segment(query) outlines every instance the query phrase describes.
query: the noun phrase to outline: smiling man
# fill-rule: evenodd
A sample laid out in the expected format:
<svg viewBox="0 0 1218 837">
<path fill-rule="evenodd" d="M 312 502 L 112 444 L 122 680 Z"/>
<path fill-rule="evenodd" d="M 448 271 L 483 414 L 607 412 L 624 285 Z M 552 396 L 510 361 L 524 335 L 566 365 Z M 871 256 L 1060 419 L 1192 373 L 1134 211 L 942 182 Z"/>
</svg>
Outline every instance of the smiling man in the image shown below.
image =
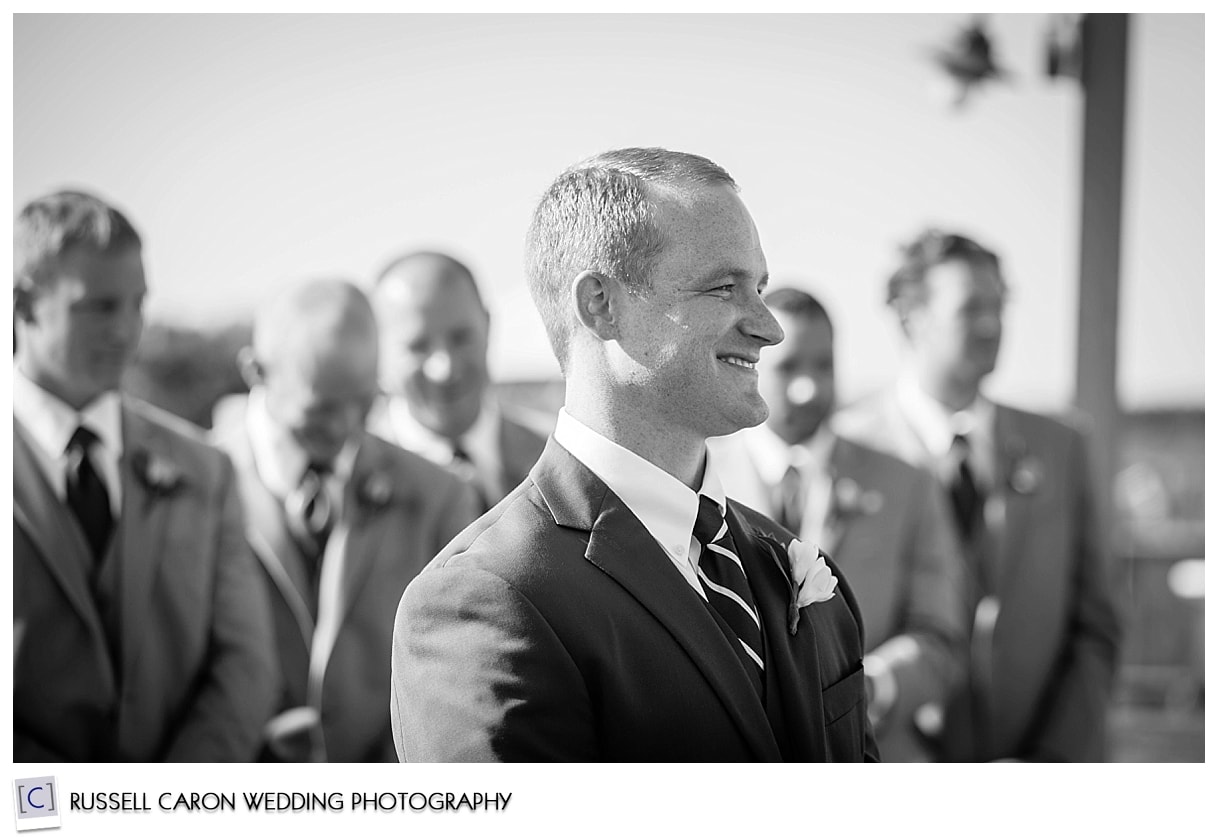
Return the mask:
<svg viewBox="0 0 1218 837">
<path fill-rule="evenodd" d="M 659 149 L 626 149 L 602 154 L 564 172 L 547 190 L 534 214 L 526 245 L 529 284 L 566 381 L 566 399 L 553 436 L 527 480 L 444 550 L 405 591 L 394 627 L 392 720 L 399 757 L 409 761 L 486 760 L 662 761 L 861 760 L 877 756 L 865 709 L 859 611 L 844 579 L 833 585 L 823 559 L 789 543 L 791 535 L 757 513 L 726 500 L 705 440 L 760 423 L 767 415 L 754 368 L 763 348 L 781 341 L 782 331 L 760 298 L 769 276 L 757 232 L 729 174 L 708 159 Z"/>
<path fill-rule="evenodd" d="M 480 501 L 479 513 L 488 509 L 525 478 L 543 450 L 546 438 L 522 416 L 506 408 L 491 394 L 487 358 L 490 319 L 471 271 L 457 259 L 440 252 L 418 251 L 395 258 L 378 274 L 373 295 L 381 339 L 381 385 L 388 397 L 377 402 L 367 423 L 372 432 L 445 467 L 472 484 Z"/>
</svg>

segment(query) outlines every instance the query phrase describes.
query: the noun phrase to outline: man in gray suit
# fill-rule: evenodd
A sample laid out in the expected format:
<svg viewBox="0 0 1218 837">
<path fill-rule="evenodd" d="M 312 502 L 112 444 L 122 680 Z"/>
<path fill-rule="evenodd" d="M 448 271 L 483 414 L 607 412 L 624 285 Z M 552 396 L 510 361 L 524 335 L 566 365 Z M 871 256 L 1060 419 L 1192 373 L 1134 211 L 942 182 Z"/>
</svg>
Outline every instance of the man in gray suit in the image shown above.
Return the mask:
<svg viewBox="0 0 1218 837">
<path fill-rule="evenodd" d="M 806 541 L 817 544 L 847 571 L 864 617 L 864 667 L 869 689 L 868 708 L 884 761 L 927 761 L 934 757 L 933 743 L 917 725 L 917 720 L 939 712 L 964 673 L 966 641 L 963 559 L 943 501 L 930 474 L 873 448 L 839 438 L 830 425 L 836 397 L 832 322 L 822 305 L 808 293 L 792 288 L 777 288 L 766 294 L 766 301 L 787 336 L 782 343 L 764 352 L 758 365 L 760 390 L 771 412 L 765 424 L 709 443 L 725 472 L 725 487 L 731 497 L 764 511 Z"/>
<path fill-rule="evenodd" d="M 62 192 L 34 200 L 16 220 L 14 293 L 15 331 L 13 474 L 14 752 L 15 761 L 236 761 L 254 758 L 262 725 L 271 713 L 275 687 L 270 614 L 264 587 L 244 538 L 231 461 L 205 444 L 195 429 L 119 392 L 119 384 L 139 341 L 146 288 L 139 235 L 120 212 L 88 193 Z"/>
<path fill-rule="evenodd" d="M 373 294 L 382 341 L 381 381 L 388 398 L 375 405 L 368 424 L 374 433 L 452 470 L 473 485 L 485 511 L 525 478 L 543 450 L 547 433 L 539 429 L 541 423 L 503 405 L 490 393 L 487 354 L 490 319 L 471 271 L 459 261 L 444 253 L 417 251 L 395 258 L 378 276 Z"/>
<path fill-rule="evenodd" d="M 936 472 L 965 547 L 971 636 L 968 682 L 948 702 L 941 739 L 945 759 L 974 761 L 999 759 L 1101 761 L 1106 755 L 1106 712 L 1117 656 L 1120 627 L 1110 593 L 1101 535 L 1097 530 L 1084 437 L 1076 429 L 1057 420 L 991 402 L 980 387 L 996 365 L 1007 289 L 996 254 L 967 237 L 928 229 L 907 248 L 904 261 L 888 282 L 888 300 L 897 313 L 908 350 L 907 364 L 894 387 L 839 415 L 838 430 Z"/>
<path fill-rule="evenodd" d="M 263 758 L 270 760 L 360 762 L 394 759 L 388 712 L 390 643 L 393 615 L 405 585 L 475 516 L 473 491 L 442 468 L 367 433 L 364 422 L 377 392 L 377 336 L 374 316 L 366 296 L 352 284 L 339 280 L 312 280 L 288 288 L 258 312 L 251 345 L 241 353 L 242 371 L 252 390 L 240 409 L 227 409 L 227 423 L 214 431 L 216 442 L 233 457 L 248 525 L 247 535 L 269 583 L 282 687 L 275 718 L 265 727 Z"/>
</svg>

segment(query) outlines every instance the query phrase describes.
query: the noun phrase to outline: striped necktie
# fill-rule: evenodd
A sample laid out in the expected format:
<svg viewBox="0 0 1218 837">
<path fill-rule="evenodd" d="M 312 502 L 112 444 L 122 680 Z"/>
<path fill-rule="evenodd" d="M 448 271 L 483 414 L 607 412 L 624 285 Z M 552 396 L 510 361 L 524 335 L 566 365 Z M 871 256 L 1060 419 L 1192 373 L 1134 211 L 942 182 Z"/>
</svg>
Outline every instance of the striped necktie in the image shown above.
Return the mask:
<svg viewBox="0 0 1218 837">
<path fill-rule="evenodd" d="M 729 637 L 760 696 L 764 691 L 764 659 L 763 638 L 759 614 L 731 534 L 716 502 L 700 494 L 698 513 L 692 534 L 702 547 L 697 570 L 709 603 L 722 618 L 731 632 Z"/>
<path fill-rule="evenodd" d="M 324 483 L 330 469 L 327 465 L 311 463 L 306 469 L 297 488 L 292 491 L 286 499 L 285 506 L 289 529 L 315 573 L 334 522 L 334 511 L 332 501 Z"/>
</svg>

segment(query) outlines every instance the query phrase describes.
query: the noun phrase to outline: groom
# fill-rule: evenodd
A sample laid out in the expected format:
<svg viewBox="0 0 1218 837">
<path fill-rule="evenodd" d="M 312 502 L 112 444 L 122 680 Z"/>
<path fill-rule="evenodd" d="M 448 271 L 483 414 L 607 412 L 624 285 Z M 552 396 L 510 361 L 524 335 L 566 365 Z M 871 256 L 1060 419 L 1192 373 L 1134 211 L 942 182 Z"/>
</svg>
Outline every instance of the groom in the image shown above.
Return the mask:
<svg viewBox="0 0 1218 837">
<path fill-rule="evenodd" d="M 757 232 L 729 174 L 708 159 L 661 149 L 627 149 L 603 153 L 562 173 L 542 198 L 529 229 L 526 258 L 531 291 L 566 380 L 566 400 L 553 436 L 528 480 L 456 539 L 406 588 L 394 629 L 392 721 L 398 755 L 405 761 L 774 761 L 877 760 L 865 709 L 860 612 L 847 585 L 810 545 L 786 546 L 792 535 L 753 511 L 726 500 L 705 439 L 761 423 L 767 415 L 754 370 L 761 348 L 782 341 L 783 333 L 760 298 L 769 277 Z"/>
</svg>

